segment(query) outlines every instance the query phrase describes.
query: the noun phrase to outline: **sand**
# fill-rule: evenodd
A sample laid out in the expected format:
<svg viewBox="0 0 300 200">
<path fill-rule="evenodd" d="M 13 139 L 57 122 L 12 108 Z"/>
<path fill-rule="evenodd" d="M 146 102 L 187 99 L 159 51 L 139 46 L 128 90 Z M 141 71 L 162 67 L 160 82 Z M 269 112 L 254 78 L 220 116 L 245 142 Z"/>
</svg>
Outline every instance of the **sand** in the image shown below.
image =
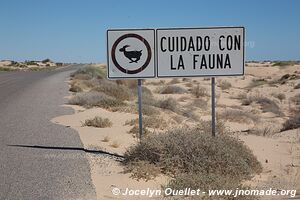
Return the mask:
<svg viewBox="0 0 300 200">
<path fill-rule="evenodd" d="M 263 172 L 244 184 L 259 188 L 294 189 L 300 190 L 300 130 L 292 130 L 280 132 L 283 122 L 291 115 L 289 98 L 299 93 L 300 91 L 292 88 L 300 82 L 300 79 L 290 80 L 285 84 L 278 84 L 272 85 L 266 84 L 251 88 L 247 88 L 253 79 L 264 79 L 268 81 L 274 81 L 279 79 L 286 74 L 299 74 L 300 65 L 282 67 L 272 66 L 272 63 L 266 62 L 262 63 L 248 63 L 246 69 L 246 75 L 243 77 L 236 77 L 216 78 L 219 86 L 223 80 L 230 82 L 232 86 L 226 91 L 217 86 L 217 112 L 221 113 L 228 109 L 239 110 L 250 113 L 258 117 L 258 121 L 241 122 L 225 121 L 226 126 L 231 130 L 232 134 L 247 145 L 262 164 L 263 168 Z M 139 115 L 120 112 L 111 112 L 101 108 L 86 109 L 79 106 L 70 106 L 75 110 L 75 114 L 57 117 L 51 122 L 69 126 L 77 131 L 86 149 L 100 150 L 111 153 L 121 155 L 131 146 L 139 141 L 128 132 L 132 126 L 124 125 L 127 120 L 135 119 Z M 138 181 L 130 177 L 130 173 L 124 173 L 124 168 L 116 158 L 99 154 L 95 155 L 89 153 L 87 156 L 91 166 L 92 178 L 97 194 L 98 199 L 127 199 L 129 198 L 113 195 L 111 190 L 116 187 L 122 190 L 126 188 L 138 189 L 155 188 L 159 189 L 161 185 L 167 182 L 169 178 L 161 176 L 149 181 L 140 180 Z M 182 79 L 180 77 L 174 85 L 180 86 L 190 91 L 192 87 L 198 84 L 207 89 L 208 96 L 202 98 L 208 102 L 207 109 L 193 109 L 197 119 L 210 120 L 210 80 L 202 78 Z M 146 81 L 145 86 L 153 92 L 156 98 L 165 99 L 163 98 L 171 97 L 177 100 L 181 106 L 188 106 L 195 98 L 189 92 L 184 94 L 162 94 L 154 93 L 161 87 L 170 83 L 171 79 L 152 79 Z M 236 97 L 241 94 L 248 95 L 263 95 L 273 100 L 278 104 L 283 115 L 279 116 L 271 112 L 262 112 L 260 105 L 254 103 L 248 106 L 241 105 L 241 100 Z M 189 126 L 195 124 L 191 119 L 183 117 L 171 112 L 162 111 L 161 116 L 168 121 L 168 128 L 173 128 L 179 125 L 185 124 Z M 82 123 L 87 119 L 93 118 L 95 116 L 108 117 L 114 125 L 110 128 L 104 128 L 82 127 Z M 262 131 L 266 130 L 266 135 L 257 135 L 249 134 L 251 130 L 258 130 Z M 283 93 L 286 98 L 281 101 L 275 98 L 273 94 Z M 131 199 L 144 199 L 136 197 Z"/>
</svg>

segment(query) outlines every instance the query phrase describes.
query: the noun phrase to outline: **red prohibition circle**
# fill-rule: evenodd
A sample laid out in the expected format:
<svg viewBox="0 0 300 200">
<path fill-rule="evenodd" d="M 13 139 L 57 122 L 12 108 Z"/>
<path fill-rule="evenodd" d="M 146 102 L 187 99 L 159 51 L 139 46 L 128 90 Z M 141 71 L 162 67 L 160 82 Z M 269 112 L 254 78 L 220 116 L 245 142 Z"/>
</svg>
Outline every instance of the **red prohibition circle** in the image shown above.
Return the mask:
<svg viewBox="0 0 300 200">
<path fill-rule="evenodd" d="M 151 48 L 149 44 L 146 39 L 145 39 L 141 36 L 136 34 L 130 33 L 131 34 L 126 34 L 122 36 L 116 40 L 112 47 L 111 54 L 112 56 L 112 60 L 115 65 L 118 69 L 124 73 L 129 74 L 136 74 L 142 71 L 147 67 L 150 62 L 152 56 L 151 52 Z M 147 58 L 145 62 L 142 66 L 137 69 L 133 70 L 129 70 L 124 68 L 118 63 L 116 59 L 115 52 L 117 45 L 123 40 L 131 37 L 136 38 L 145 44 L 145 45 L 147 49 Z"/>
</svg>

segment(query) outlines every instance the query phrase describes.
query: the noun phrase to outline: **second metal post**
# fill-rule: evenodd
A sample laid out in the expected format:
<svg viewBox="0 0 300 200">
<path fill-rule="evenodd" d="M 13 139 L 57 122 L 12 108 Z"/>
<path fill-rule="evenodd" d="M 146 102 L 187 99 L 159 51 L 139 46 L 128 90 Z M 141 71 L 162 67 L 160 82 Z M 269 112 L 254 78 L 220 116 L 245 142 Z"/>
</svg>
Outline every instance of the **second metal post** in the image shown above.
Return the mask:
<svg viewBox="0 0 300 200">
<path fill-rule="evenodd" d="M 212 136 L 216 136 L 216 119 L 215 104 L 215 77 L 212 77 L 211 80 L 211 105 L 212 107 L 211 112 L 212 112 L 211 114 L 212 118 L 211 122 L 212 132 Z"/>
<path fill-rule="evenodd" d="M 142 80 L 140 79 L 138 79 L 138 105 L 139 121 L 139 138 L 141 141 L 143 132 L 142 123 Z"/>
</svg>

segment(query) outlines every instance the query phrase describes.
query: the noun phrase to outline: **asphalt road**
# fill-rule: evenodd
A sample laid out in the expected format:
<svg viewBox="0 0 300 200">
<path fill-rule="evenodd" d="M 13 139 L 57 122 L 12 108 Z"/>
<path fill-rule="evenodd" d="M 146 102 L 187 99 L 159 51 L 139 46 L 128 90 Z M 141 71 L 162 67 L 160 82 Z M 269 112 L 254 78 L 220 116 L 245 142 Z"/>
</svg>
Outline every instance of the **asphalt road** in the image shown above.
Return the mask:
<svg viewBox="0 0 300 200">
<path fill-rule="evenodd" d="M 57 116 L 73 113 L 71 109 L 61 107 L 67 100 L 63 98 L 68 94 L 68 86 L 66 82 L 71 72 L 80 66 L 73 66 L 57 70 L 34 72 L 0 72 L 0 200 L 34 200 L 39 199 L 48 200 L 53 199 L 57 200 L 64 199 L 70 200 L 85 199 L 96 199 L 96 194 L 91 180 L 90 169 L 86 157 L 85 152 L 70 148 L 71 147 L 82 148 L 82 144 L 77 132 L 67 127 L 61 126 L 50 122 L 51 119 Z M 23 147 L 22 146 L 38 146 L 46 148 Z"/>
</svg>

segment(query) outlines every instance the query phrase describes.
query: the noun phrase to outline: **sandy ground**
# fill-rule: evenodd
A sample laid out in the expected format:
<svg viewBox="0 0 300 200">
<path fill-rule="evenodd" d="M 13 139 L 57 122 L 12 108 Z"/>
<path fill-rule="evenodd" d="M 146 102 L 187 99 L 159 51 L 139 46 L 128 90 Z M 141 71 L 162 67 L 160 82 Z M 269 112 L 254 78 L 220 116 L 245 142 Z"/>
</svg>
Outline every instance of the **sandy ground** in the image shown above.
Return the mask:
<svg viewBox="0 0 300 200">
<path fill-rule="evenodd" d="M 263 79 L 269 81 L 278 79 L 286 74 L 295 74 L 300 75 L 300 65 L 282 67 L 274 66 L 268 63 L 248 63 L 246 69 L 246 75 L 243 77 L 235 77 L 217 78 L 218 86 L 224 81 L 230 82 L 232 86 L 226 91 L 217 86 L 217 110 L 218 114 L 230 109 L 239 110 L 252 113 L 257 119 L 257 121 L 248 121 L 238 122 L 226 120 L 225 124 L 235 137 L 241 140 L 251 149 L 263 166 L 263 172 L 252 179 L 245 184 L 260 188 L 293 189 L 298 189 L 300 193 L 300 130 L 292 130 L 280 132 L 283 123 L 291 115 L 290 110 L 291 105 L 289 98 L 299 93 L 299 89 L 292 89 L 295 85 L 300 83 L 300 79 L 290 80 L 284 84 L 276 84 L 275 85 L 264 84 L 250 88 L 248 87 L 254 79 Z M 116 154 L 121 155 L 132 145 L 139 141 L 131 135 L 127 133 L 131 127 L 123 124 L 128 120 L 137 118 L 136 114 L 117 112 L 112 112 L 99 108 L 85 109 L 79 106 L 71 106 L 75 111 L 74 115 L 61 116 L 52 120 L 53 122 L 69 126 L 78 131 L 85 148 L 90 149 L 94 149 Z M 132 179 L 128 173 L 124 173 L 124 169 L 118 160 L 109 156 L 88 154 L 89 159 L 92 171 L 92 177 L 97 193 L 98 199 L 129 199 L 113 195 L 111 190 L 116 187 L 122 190 L 126 188 L 139 189 L 151 188 L 153 189 L 158 188 L 167 181 L 167 177 L 159 177 L 153 180 L 147 182 L 142 180 L 139 181 Z M 202 78 L 184 79 L 180 78 L 172 84 L 180 86 L 190 91 L 191 87 L 198 84 L 205 88 L 208 92 L 208 96 L 202 98 L 208 102 L 207 109 L 194 109 L 194 112 L 198 118 L 205 120 L 210 120 L 210 80 Z M 241 100 L 235 97 L 242 94 L 245 95 L 262 95 L 272 99 L 278 104 L 283 115 L 279 116 L 271 112 L 262 112 L 260 106 L 256 104 L 245 106 L 241 105 Z M 174 98 L 179 102 L 181 106 L 188 106 L 195 98 L 190 93 L 161 95 L 154 91 L 163 85 L 170 84 L 171 79 L 152 79 L 146 81 L 145 86 L 152 91 L 156 98 L 166 98 L 170 96 Z M 82 127 L 82 122 L 95 116 L 108 117 L 114 125 L 110 128 L 100 128 Z M 173 123 L 169 121 L 169 128 L 182 124 L 192 125 L 196 123 L 187 118 L 176 116 L 176 114 L 168 112 L 162 112 L 161 116 L 165 119 L 171 119 Z M 286 99 L 280 100 L 276 99 L 273 94 L 283 93 Z M 265 135 L 260 134 L 256 135 L 250 134 L 250 130 L 265 131 Z M 178 122 L 174 122 L 176 118 L 180 118 Z"/>
</svg>

